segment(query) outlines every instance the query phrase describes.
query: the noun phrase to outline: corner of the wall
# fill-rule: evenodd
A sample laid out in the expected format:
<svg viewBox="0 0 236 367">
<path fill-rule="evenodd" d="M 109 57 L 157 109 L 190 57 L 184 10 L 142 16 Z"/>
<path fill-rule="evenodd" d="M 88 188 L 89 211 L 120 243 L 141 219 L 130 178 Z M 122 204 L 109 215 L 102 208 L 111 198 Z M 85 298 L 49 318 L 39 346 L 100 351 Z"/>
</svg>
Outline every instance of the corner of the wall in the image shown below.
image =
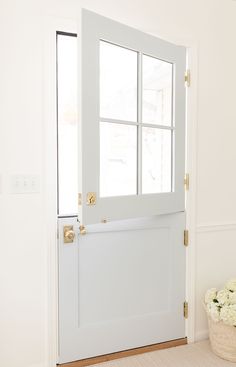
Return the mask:
<svg viewBox="0 0 236 367">
<path fill-rule="evenodd" d="M 195 340 L 196 342 L 208 339 L 209 337 L 209 333 L 207 329 L 203 330 L 196 332 L 195 336 Z"/>
</svg>

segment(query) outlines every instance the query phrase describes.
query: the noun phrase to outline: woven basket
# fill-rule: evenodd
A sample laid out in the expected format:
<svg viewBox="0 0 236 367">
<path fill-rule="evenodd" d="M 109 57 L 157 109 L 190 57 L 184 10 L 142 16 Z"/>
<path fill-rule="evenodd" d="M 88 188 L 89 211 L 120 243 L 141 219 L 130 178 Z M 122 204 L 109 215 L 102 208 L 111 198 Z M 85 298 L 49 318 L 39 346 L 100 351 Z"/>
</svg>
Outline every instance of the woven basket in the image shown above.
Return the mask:
<svg viewBox="0 0 236 367">
<path fill-rule="evenodd" d="M 215 354 L 220 357 L 226 360 L 236 363 L 236 327 L 232 326 L 225 325 L 222 321 L 220 322 L 215 322 L 209 317 L 208 316 L 209 328 L 209 336 L 212 349 Z"/>
</svg>

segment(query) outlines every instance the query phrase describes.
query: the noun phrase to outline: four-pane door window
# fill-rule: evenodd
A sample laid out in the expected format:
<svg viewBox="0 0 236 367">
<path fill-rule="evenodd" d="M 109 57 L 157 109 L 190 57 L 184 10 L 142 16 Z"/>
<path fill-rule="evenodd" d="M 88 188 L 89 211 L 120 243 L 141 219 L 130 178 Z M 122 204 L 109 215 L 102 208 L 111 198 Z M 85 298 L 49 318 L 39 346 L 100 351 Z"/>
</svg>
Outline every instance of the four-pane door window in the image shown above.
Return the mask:
<svg viewBox="0 0 236 367">
<path fill-rule="evenodd" d="M 173 174 L 173 148 L 174 134 L 173 111 L 173 64 L 105 41 L 100 40 L 100 196 L 105 197 L 169 192 L 173 190 L 172 178 Z"/>
</svg>

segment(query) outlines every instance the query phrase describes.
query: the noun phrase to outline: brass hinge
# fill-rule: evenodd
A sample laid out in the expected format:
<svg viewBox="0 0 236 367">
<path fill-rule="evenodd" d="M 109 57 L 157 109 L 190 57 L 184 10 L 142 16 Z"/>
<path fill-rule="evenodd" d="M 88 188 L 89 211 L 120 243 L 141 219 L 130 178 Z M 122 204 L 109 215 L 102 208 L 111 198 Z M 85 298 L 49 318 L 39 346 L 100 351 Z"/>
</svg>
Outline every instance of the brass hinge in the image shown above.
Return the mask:
<svg viewBox="0 0 236 367">
<path fill-rule="evenodd" d="M 78 193 L 78 206 L 81 206 L 82 204 L 82 193 Z"/>
<path fill-rule="evenodd" d="M 191 74 L 189 69 L 185 71 L 185 78 L 184 76 L 185 85 L 186 87 L 190 87 L 191 83 Z"/>
<path fill-rule="evenodd" d="M 189 186 L 190 182 L 189 184 L 190 178 L 189 180 L 189 175 L 190 174 L 186 173 L 184 178 L 184 182 L 185 190 L 188 191 L 189 190 Z"/>
<path fill-rule="evenodd" d="M 188 303 L 186 300 L 183 305 L 183 314 L 185 319 L 188 319 Z"/>
<path fill-rule="evenodd" d="M 184 230 L 184 245 L 187 247 L 189 244 L 189 231 L 188 230 Z"/>
</svg>

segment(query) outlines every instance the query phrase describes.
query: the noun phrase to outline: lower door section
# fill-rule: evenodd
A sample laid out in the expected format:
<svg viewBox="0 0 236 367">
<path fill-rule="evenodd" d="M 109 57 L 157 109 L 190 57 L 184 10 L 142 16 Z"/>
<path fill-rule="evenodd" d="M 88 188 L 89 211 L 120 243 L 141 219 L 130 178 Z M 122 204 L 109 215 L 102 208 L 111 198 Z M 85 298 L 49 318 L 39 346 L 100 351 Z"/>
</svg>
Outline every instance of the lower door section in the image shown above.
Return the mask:
<svg viewBox="0 0 236 367">
<path fill-rule="evenodd" d="M 183 303 L 185 299 L 185 248 L 183 244 L 183 234 L 185 226 L 185 213 L 180 213 L 145 219 L 133 220 L 89 226 L 85 235 L 79 234 L 76 218 L 66 218 L 59 219 L 59 364 L 158 343 L 185 337 L 185 320 L 183 314 Z M 64 242 L 64 226 L 72 225 L 75 232 L 74 242 Z"/>
</svg>

